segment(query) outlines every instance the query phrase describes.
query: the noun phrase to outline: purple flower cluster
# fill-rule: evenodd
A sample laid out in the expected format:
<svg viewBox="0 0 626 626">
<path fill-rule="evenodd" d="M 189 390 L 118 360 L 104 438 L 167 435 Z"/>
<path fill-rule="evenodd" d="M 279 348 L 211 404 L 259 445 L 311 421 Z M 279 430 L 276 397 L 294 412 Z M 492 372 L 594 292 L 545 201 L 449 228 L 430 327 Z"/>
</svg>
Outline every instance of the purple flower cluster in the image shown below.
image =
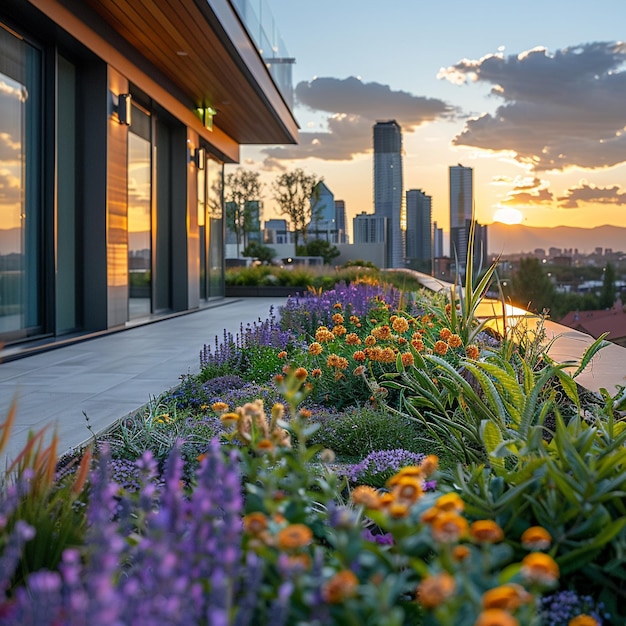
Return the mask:
<svg viewBox="0 0 626 626">
<path fill-rule="evenodd" d="M 397 472 L 403 467 L 411 465 L 419 465 L 425 457 L 425 455 L 408 451 L 403 449 L 395 449 L 391 450 L 385 450 L 375 451 L 369 454 L 359 463 L 352 466 L 347 474 L 350 481 L 355 482 L 361 482 L 365 479 L 370 480 L 380 476 L 383 478 Z"/>
<path fill-rule="evenodd" d="M 157 624 L 229 624 L 236 613 L 238 623 L 251 623 L 244 617 L 258 599 L 261 565 L 250 555 L 247 569 L 241 566 L 241 544 L 243 503 L 238 459 L 234 451 L 226 458 L 218 441 L 214 439 L 196 474 L 196 486 L 189 496 L 181 484 L 182 462 L 177 450 L 169 457 L 161 480 L 157 482 L 157 464 L 149 453 L 138 460 L 137 467 L 141 488 L 136 494 L 122 493 L 110 476 L 110 463 L 101 462 L 91 476 L 91 503 L 88 510 L 88 533 L 84 553 L 71 548 L 64 552 L 59 572 L 39 571 L 29 576 L 25 587 L 17 589 L 13 598 L 1 608 L 0 625 L 36 625 L 131 624 L 139 626 Z M 5 590 L 15 565 L 15 552 L 29 535 L 19 524 L 2 558 L 0 582 Z M 0 505 L 4 508 L 10 500 L 5 497 Z"/>
<path fill-rule="evenodd" d="M 602 602 L 596 603 L 592 597 L 588 595 L 580 595 L 571 590 L 564 590 L 545 596 L 541 600 L 540 608 L 541 622 L 542 626 L 567 626 L 570 620 L 578 615 L 585 614 L 589 615 L 597 621 L 598 626 L 602 626 L 605 623 L 603 619 L 610 623 L 610 615 L 605 612 Z"/>
<path fill-rule="evenodd" d="M 257 322 L 249 323 L 245 326 L 241 325 L 240 330 L 234 337 L 232 333 L 224 331 L 222 342 L 215 338 L 215 344 L 213 348 L 205 343 L 200 353 L 200 368 L 204 369 L 210 366 L 215 367 L 228 366 L 234 369 L 240 369 L 245 365 L 246 351 L 250 348 L 264 346 L 274 347 L 279 350 L 285 350 L 293 338 L 293 334 L 288 330 L 282 329 L 272 307 L 268 318 L 264 322 L 259 318 Z"/>
</svg>

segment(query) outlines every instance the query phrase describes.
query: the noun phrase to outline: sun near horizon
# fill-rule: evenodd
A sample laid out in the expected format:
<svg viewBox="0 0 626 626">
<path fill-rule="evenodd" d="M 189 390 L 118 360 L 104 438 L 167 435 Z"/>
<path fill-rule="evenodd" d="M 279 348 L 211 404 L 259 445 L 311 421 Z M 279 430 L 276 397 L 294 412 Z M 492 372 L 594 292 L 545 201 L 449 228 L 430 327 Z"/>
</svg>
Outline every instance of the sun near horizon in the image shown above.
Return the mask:
<svg viewBox="0 0 626 626">
<path fill-rule="evenodd" d="M 521 211 L 510 207 L 501 207 L 494 212 L 493 219 L 494 222 L 499 222 L 510 225 L 522 223 L 524 217 Z"/>
</svg>

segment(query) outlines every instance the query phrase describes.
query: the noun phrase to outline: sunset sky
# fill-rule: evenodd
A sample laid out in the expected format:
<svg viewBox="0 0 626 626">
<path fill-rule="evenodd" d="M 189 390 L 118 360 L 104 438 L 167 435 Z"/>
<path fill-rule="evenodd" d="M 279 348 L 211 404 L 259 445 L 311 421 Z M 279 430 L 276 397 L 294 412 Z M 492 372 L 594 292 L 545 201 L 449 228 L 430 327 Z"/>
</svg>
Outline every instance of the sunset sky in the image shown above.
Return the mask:
<svg viewBox="0 0 626 626">
<path fill-rule="evenodd" d="M 295 115 L 301 128 L 299 146 L 242 147 L 242 166 L 264 172 L 266 219 L 276 216 L 269 183 L 283 170 L 299 167 L 323 177 L 336 198 L 345 200 L 351 230 L 353 216 L 362 211 L 373 212 L 372 165 L 372 127 L 377 120 L 396 119 L 403 131 L 405 189 L 419 188 L 433 197 L 433 219 L 448 230 L 448 166 L 459 164 L 474 168 L 474 193 L 478 221 L 484 223 L 512 219 L 533 227 L 565 225 L 591 227 L 606 224 L 626 226 L 626 44 L 620 41 L 626 21 L 626 0 L 491 2 L 479 0 L 469 3 L 460 1 L 390 0 L 384 4 L 370 0 L 271 0 L 269 4 L 290 55 L 294 57 L 293 78 L 296 100 Z"/>
</svg>

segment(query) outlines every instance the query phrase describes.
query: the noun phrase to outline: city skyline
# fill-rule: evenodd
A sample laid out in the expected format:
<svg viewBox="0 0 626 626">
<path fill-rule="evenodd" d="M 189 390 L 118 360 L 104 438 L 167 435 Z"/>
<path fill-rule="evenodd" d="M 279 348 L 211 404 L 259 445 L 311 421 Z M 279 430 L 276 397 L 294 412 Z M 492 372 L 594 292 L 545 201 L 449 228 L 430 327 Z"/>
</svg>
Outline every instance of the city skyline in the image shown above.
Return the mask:
<svg viewBox="0 0 626 626">
<path fill-rule="evenodd" d="M 364 211 L 373 212 L 373 154 L 370 129 L 377 121 L 396 119 L 403 131 L 404 189 L 419 188 L 433 198 L 433 220 L 449 232 L 448 167 L 459 162 L 473 169 L 477 221 L 519 221 L 528 226 L 556 226 L 564 224 L 588 228 L 605 224 L 623 225 L 626 202 L 626 80 L 626 46 L 619 42 L 626 4 L 611 0 L 592 6 L 590 2 L 573 1 L 564 13 L 562 3 L 529 1 L 522 10 L 477 1 L 471 8 L 454 0 L 441 8 L 401 0 L 392 4 L 387 19 L 382 19 L 378 5 L 370 1 L 334 3 L 322 0 L 314 6 L 324 31 L 310 27 L 310 18 L 300 3 L 272 0 L 271 8 L 290 55 L 294 57 L 295 116 L 301 128 L 299 146 L 243 147 L 241 165 L 259 170 L 267 181 L 279 171 L 299 167 L 322 176 L 335 195 L 345 201 L 348 220 Z M 341 41 L 341 54 L 337 54 L 329 41 Z M 271 214 L 272 201 L 265 202 Z"/>
</svg>

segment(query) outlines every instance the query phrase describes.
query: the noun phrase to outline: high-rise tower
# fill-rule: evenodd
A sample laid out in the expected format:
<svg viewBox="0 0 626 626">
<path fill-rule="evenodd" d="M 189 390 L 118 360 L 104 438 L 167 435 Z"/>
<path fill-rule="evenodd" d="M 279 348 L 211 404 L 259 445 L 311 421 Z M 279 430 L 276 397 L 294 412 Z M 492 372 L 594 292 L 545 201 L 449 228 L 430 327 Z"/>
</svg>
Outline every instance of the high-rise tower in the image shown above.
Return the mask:
<svg viewBox="0 0 626 626">
<path fill-rule="evenodd" d="M 468 226 L 471 222 L 473 203 L 473 169 L 459 165 L 449 167 L 450 205 L 450 256 L 457 258 L 459 265 L 464 267 L 467 259 L 467 250 L 469 230 Z"/>
<path fill-rule="evenodd" d="M 404 267 L 404 239 L 401 227 L 401 219 L 403 192 L 402 154 L 402 141 L 401 128 L 395 120 L 375 123 L 373 131 L 374 153 L 374 206 L 375 216 L 387 219 L 388 230 L 387 235 L 387 267 Z"/>
<path fill-rule="evenodd" d="M 407 261 L 413 269 L 430 273 L 432 257 L 432 226 L 431 222 L 432 206 L 432 197 L 417 188 L 406 191 L 406 255 Z"/>
</svg>

